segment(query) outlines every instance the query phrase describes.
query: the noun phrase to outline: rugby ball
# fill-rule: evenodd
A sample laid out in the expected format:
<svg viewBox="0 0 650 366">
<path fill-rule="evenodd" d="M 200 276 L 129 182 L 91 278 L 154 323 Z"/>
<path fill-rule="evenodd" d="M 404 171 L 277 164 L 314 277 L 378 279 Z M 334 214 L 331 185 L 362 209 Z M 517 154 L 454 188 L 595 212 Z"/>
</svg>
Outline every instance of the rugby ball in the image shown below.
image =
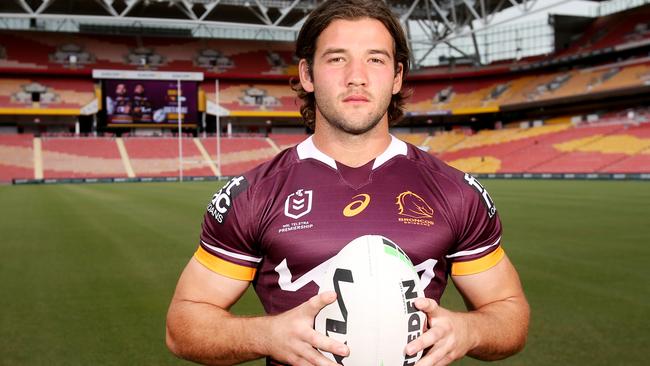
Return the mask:
<svg viewBox="0 0 650 366">
<path fill-rule="evenodd" d="M 406 355 L 404 351 L 406 345 L 422 334 L 426 316 L 414 306 L 414 299 L 424 296 L 417 273 L 408 257 L 398 245 L 387 238 L 377 235 L 367 235 L 351 240 L 332 260 L 321 281 L 320 293 L 327 291 L 336 291 L 337 300 L 323 308 L 317 315 L 315 321 L 315 329 L 319 332 L 346 344 L 351 352 L 346 358 L 322 351 L 325 356 L 341 365 L 350 366 L 390 366 L 413 365 L 421 356 L 421 352 L 412 356 Z"/>
</svg>

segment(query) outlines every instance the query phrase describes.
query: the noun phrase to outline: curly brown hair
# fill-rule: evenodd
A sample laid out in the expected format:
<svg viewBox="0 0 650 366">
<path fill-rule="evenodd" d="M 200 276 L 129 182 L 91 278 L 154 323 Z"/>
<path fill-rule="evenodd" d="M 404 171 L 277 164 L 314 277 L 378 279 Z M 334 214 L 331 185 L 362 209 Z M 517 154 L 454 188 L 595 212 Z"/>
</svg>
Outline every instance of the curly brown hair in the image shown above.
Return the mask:
<svg viewBox="0 0 650 366">
<path fill-rule="evenodd" d="M 399 72 L 399 63 L 402 64 L 403 80 L 407 76 L 410 66 L 410 52 L 407 41 L 402 28 L 398 20 L 384 1 L 378 0 L 330 0 L 324 2 L 312 11 L 300 30 L 296 43 L 296 56 L 300 59 L 306 59 L 310 75 L 313 80 L 313 63 L 317 40 L 319 36 L 333 20 L 352 20 L 362 18 L 370 18 L 380 21 L 390 33 L 394 41 L 394 60 L 395 73 Z M 313 131 L 315 127 L 315 111 L 316 103 L 314 93 L 305 91 L 297 77 L 290 80 L 291 87 L 302 101 L 300 112 L 307 127 Z M 394 125 L 404 116 L 404 104 L 409 95 L 408 91 L 403 90 L 393 95 L 387 111 L 389 124 Z"/>
</svg>

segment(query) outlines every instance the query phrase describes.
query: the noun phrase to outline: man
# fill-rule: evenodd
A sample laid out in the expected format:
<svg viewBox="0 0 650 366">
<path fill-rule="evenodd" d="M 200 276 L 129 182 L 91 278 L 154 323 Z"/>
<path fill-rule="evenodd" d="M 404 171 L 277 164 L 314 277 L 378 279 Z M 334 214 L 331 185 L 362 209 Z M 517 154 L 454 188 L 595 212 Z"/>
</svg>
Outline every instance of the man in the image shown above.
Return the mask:
<svg viewBox="0 0 650 366">
<path fill-rule="evenodd" d="M 109 97 L 107 101 L 107 107 L 110 120 L 111 123 L 132 123 L 131 110 L 131 100 L 127 93 L 127 86 L 123 83 L 117 83 L 115 91 L 115 98 L 114 100 Z"/>
<path fill-rule="evenodd" d="M 152 107 L 150 102 L 148 98 L 145 93 L 145 89 L 143 84 L 137 83 L 134 88 L 133 95 L 132 111 L 132 115 L 134 122 L 149 123 L 153 121 L 152 111 Z"/>
<path fill-rule="evenodd" d="M 346 346 L 313 330 L 314 317 L 322 307 L 336 300 L 333 292 L 318 294 L 317 280 L 326 268 L 323 264 L 354 238 L 367 234 L 380 234 L 398 243 L 423 271 L 421 275 L 426 297 L 417 300 L 415 305 L 427 315 L 428 330 L 404 349 L 409 354 L 428 349 L 417 365 L 445 365 L 465 355 L 487 360 L 504 358 L 522 349 L 527 333 L 529 310 L 516 273 L 500 245 L 501 225 L 489 195 L 475 179 L 448 166 L 433 157 L 389 135 L 388 126 L 402 116 L 402 81 L 408 70 L 409 51 L 401 27 L 383 1 L 357 0 L 334 0 L 321 4 L 306 20 L 297 40 L 300 84 L 294 86 L 304 103 L 300 111 L 314 135 L 300 144 L 279 154 L 275 159 L 233 179 L 214 195 L 205 215 L 199 247 L 180 278 L 167 318 L 167 343 L 172 352 L 184 358 L 207 364 L 226 365 L 267 356 L 267 364 L 314 365 L 336 365 L 316 349 L 346 357 L 350 351 Z M 242 295 L 251 281 L 268 315 L 244 318 L 233 315 L 227 311 Z M 450 274 L 471 310 L 462 314 L 437 306 Z"/>
</svg>

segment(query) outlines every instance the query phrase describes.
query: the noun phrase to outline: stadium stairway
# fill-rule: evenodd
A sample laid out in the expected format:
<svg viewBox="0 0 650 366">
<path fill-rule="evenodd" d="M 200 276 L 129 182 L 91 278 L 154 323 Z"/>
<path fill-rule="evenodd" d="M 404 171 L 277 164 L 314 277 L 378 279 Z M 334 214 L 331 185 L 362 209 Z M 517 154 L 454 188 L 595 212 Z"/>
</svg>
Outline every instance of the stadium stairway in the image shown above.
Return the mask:
<svg viewBox="0 0 650 366">
<path fill-rule="evenodd" d="M 650 168 L 650 124 L 646 123 L 645 124 L 631 127 L 620 130 L 617 134 L 608 136 L 602 140 L 600 144 L 590 147 L 594 149 L 598 149 L 605 154 L 616 154 L 621 156 L 613 161 L 606 161 L 597 171 L 615 173 L 624 173 L 647 172 Z"/>
<path fill-rule="evenodd" d="M 39 78 L 3 78 L 0 84 L 0 111 L 4 114 L 22 114 L 26 110 L 33 114 L 46 114 L 51 113 L 67 115 L 79 115 L 82 108 L 95 101 L 95 89 L 92 80 L 74 79 L 57 79 L 49 77 Z M 40 99 L 39 103 L 32 101 L 32 94 L 34 90 L 38 91 Z"/>
<path fill-rule="evenodd" d="M 461 132 L 449 132 L 428 136 L 417 134 L 399 135 L 413 143 L 430 147 L 429 152 L 461 170 L 477 173 L 650 173 L 650 123 L 630 124 L 608 122 L 582 127 L 575 127 L 565 123 L 529 128 L 514 128 L 492 131 L 485 131 L 469 136 Z M 0 182 L 9 182 L 13 179 L 32 179 L 177 176 L 179 172 L 178 140 L 174 138 L 140 138 L 46 137 L 36 138 L 31 135 L 0 135 Z M 275 134 L 268 137 L 233 137 L 221 139 L 221 172 L 216 163 L 216 138 L 183 138 L 183 172 L 185 176 L 237 175 L 272 158 L 283 149 L 299 143 L 306 135 Z"/>
<path fill-rule="evenodd" d="M 307 136 L 304 134 L 269 134 L 269 138 L 273 141 L 280 151 L 293 146 L 303 141 Z"/>
<path fill-rule="evenodd" d="M 486 131 L 468 137 L 461 143 L 439 155 L 442 159 L 457 167 L 473 172 L 490 173 L 500 172 L 505 173 L 538 172 L 598 172 L 615 162 L 647 148 L 648 140 L 620 134 L 624 129 L 623 124 L 611 125 L 603 125 L 575 128 L 567 124 L 557 124 L 532 128 Z"/>
<path fill-rule="evenodd" d="M 10 182 L 14 179 L 33 179 L 35 175 L 34 156 L 34 140 L 32 134 L 19 135 L 15 134 L 7 135 L 0 134 L 0 182 Z"/>
<path fill-rule="evenodd" d="M 602 167 L 601 170 L 612 173 L 627 173 L 650 172 L 650 148 L 649 148 L 642 151 L 635 155 L 631 156 L 627 156 L 620 160 L 616 161 L 611 164 L 607 166 Z"/>
<path fill-rule="evenodd" d="M 222 175 L 233 175 L 240 174 L 272 158 L 277 154 L 277 150 L 264 138 L 260 137 L 233 137 L 229 138 L 220 138 L 221 150 L 220 166 Z M 213 137 L 209 138 L 201 138 L 200 140 L 206 151 L 209 156 L 216 156 L 217 144 L 216 138 Z"/>
<path fill-rule="evenodd" d="M 429 152 L 435 155 L 438 155 L 451 149 L 455 146 L 461 143 L 466 137 L 465 133 L 454 131 L 447 132 L 437 133 L 433 136 L 431 136 L 425 141 L 425 145 L 429 148 Z"/>
<path fill-rule="evenodd" d="M 179 159 L 179 142 L 177 138 L 137 137 L 129 137 L 123 139 L 134 172 L 137 177 L 147 177 L 178 176 L 180 172 Z M 183 162 L 182 167 L 184 176 L 206 176 L 213 175 L 214 171 L 204 159 L 202 153 L 193 140 L 188 138 L 182 138 Z"/>
<path fill-rule="evenodd" d="M 117 145 L 114 139 L 110 138 L 70 137 L 45 137 L 41 139 L 42 149 L 43 178 L 92 178 L 115 177 L 128 177 Z"/>
<path fill-rule="evenodd" d="M 397 133 L 396 137 L 402 140 L 412 144 L 416 146 L 420 146 L 424 145 L 424 143 L 428 136 L 428 134 L 424 133 L 407 133 L 403 134 Z"/>
<path fill-rule="evenodd" d="M 509 155 L 516 155 L 517 151 L 524 149 L 533 144 L 536 138 L 567 128 L 566 126 L 552 127 L 548 126 L 524 129 L 515 128 L 487 131 L 482 131 L 473 135 L 467 135 L 456 132 L 449 132 L 436 135 L 428 141 L 430 148 L 429 152 L 437 156 L 459 169 L 479 173 L 493 173 L 503 170 L 502 166 Z"/>
<path fill-rule="evenodd" d="M 572 128 L 549 138 L 543 141 L 539 147 L 527 150 L 526 153 L 531 158 L 530 164 L 524 171 L 535 173 L 590 173 L 597 172 L 602 165 L 615 160 L 621 156 L 608 156 L 599 152 L 589 151 L 588 146 L 596 143 L 604 137 L 622 129 L 622 125 L 607 125 L 605 126 L 595 126 Z M 535 160 L 536 157 L 544 157 L 544 159 Z"/>
<path fill-rule="evenodd" d="M 592 91 L 599 91 L 615 89 L 643 85 L 642 77 L 650 72 L 650 64 L 646 63 L 645 64 L 631 65 L 625 67 L 618 73 L 606 81 L 593 88 Z"/>
<path fill-rule="evenodd" d="M 163 177 L 179 175 L 179 161 L 178 138 L 140 137 L 110 138 L 48 136 L 41 138 L 35 138 L 31 135 L 11 135 L 0 135 L 0 182 L 9 182 L 13 179 L 39 179 L 131 177 Z M 188 176 L 208 176 L 240 174 L 274 157 L 280 150 L 275 140 L 284 148 L 294 145 L 304 139 L 307 135 L 286 135 L 279 134 L 272 136 L 275 141 L 265 137 L 234 137 L 221 139 L 221 172 L 215 164 L 216 148 L 216 138 L 183 138 L 183 175 Z"/>
</svg>

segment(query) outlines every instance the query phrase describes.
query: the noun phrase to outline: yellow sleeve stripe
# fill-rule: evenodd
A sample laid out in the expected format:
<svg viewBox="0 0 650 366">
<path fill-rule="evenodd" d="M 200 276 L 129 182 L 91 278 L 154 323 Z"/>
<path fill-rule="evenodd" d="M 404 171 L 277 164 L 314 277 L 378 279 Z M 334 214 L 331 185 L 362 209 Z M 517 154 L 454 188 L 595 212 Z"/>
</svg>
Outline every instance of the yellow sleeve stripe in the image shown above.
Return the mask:
<svg viewBox="0 0 650 366">
<path fill-rule="evenodd" d="M 248 281 L 252 281 L 256 272 L 256 268 L 253 268 L 239 265 L 226 261 L 211 254 L 200 246 L 199 247 L 193 256 L 200 262 L 200 263 L 209 269 L 214 272 L 234 279 Z"/>
<path fill-rule="evenodd" d="M 484 271 L 496 265 L 504 256 L 505 252 L 500 245 L 497 249 L 485 256 L 474 260 L 462 262 L 456 262 L 452 263 L 451 274 L 455 276 L 468 275 L 479 273 Z"/>
</svg>

